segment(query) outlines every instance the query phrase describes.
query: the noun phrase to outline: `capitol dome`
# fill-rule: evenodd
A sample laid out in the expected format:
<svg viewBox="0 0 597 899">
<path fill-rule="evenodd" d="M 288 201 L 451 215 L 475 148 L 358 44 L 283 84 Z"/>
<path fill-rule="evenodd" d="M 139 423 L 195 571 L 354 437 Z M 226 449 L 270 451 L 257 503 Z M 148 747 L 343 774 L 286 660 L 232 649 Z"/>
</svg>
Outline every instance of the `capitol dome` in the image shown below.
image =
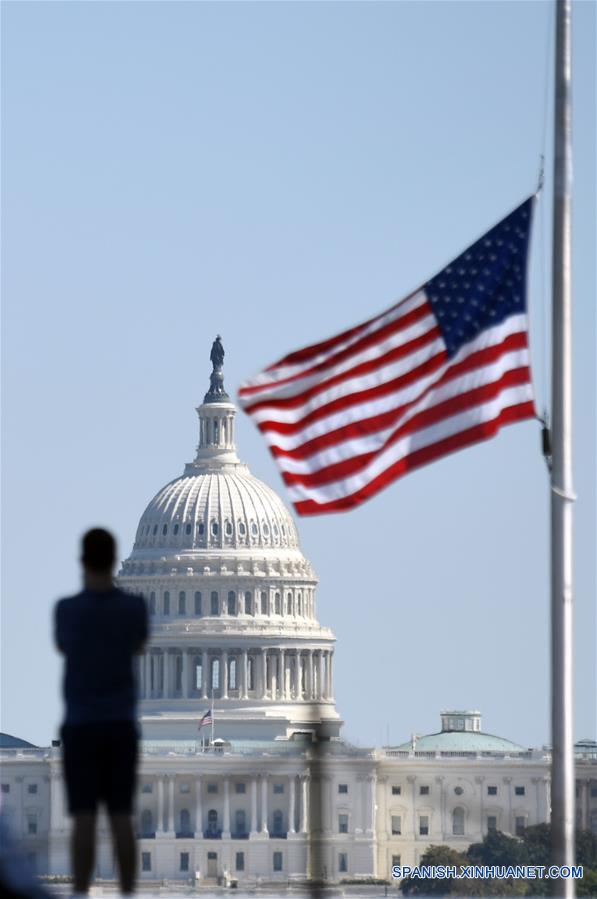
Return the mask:
<svg viewBox="0 0 597 899">
<path fill-rule="evenodd" d="M 219 337 L 212 345 L 210 387 L 197 411 L 199 418 L 199 440 L 194 460 L 186 464 L 181 475 L 160 489 L 141 515 L 132 552 L 123 563 L 117 579 L 125 589 L 145 597 L 151 618 L 151 643 L 139 667 L 143 730 L 147 739 L 159 739 L 163 731 L 184 740 L 196 732 L 197 702 L 218 701 L 218 736 L 230 739 L 283 737 L 306 731 L 328 736 L 337 735 L 341 723 L 333 702 L 332 662 L 335 639 L 329 628 L 320 626 L 315 613 L 315 573 L 300 549 L 297 532 L 291 513 L 273 490 L 251 474 L 237 454 L 234 437 L 235 407 L 223 387 L 223 349 Z"/>
<path fill-rule="evenodd" d="M 252 475 L 245 465 L 230 463 L 223 470 L 213 471 L 197 469 L 195 464 L 188 465 L 184 475 L 174 480 L 161 489 L 148 505 L 140 520 L 132 558 L 141 557 L 148 551 L 152 553 L 157 549 L 191 551 L 213 548 L 235 551 L 242 549 L 298 549 L 298 541 L 295 525 L 289 512 L 275 492 Z"/>
</svg>

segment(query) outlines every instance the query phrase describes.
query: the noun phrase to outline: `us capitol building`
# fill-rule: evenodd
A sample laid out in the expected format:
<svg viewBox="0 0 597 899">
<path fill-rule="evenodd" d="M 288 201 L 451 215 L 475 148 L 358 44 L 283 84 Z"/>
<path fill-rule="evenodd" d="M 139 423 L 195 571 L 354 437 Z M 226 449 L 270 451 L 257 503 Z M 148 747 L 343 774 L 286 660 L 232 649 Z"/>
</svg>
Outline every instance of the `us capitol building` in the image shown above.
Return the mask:
<svg viewBox="0 0 597 899">
<path fill-rule="evenodd" d="M 195 459 L 154 497 L 140 519 L 133 548 L 117 576 L 120 587 L 144 595 L 151 615 L 151 640 L 138 663 L 142 747 L 136 808 L 140 880 L 251 884 L 391 878 L 391 864 L 415 864 L 430 844 L 446 844 L 461 851 L 494 828 L 513 835 L 550 817 L 549 751 L 528 749 L 484 732 L 478 711 L 443 711 L 440 731 L 391 748 L 361 749 L 341 738 L 342 721 L 335 705 L 333 684 L 335 637 L 316 617 L 316 575 L 301 551 L 292 515 L 272 489 L 254 477 L 237 456 L 234 437 L 235 408 L 225 391 L 222 371 L 223 351 L 219 337 L 212 347 L 210 388 L 199 408 L 199 443 Z M 39 873 L 69 874 L 69 820 L 66 813 L 59 743 L 43 749 L 7 735 L 0 735 L 2 812 Z M 597 832 L 597 744 L 585 740 L 576 747 L 578 825 Z M 100 816 L 96 877 L 110 880 L 116 875 L 106 820 Z M 198 727 L 202 714 L 213 706 L 216 739 L 211 741 L 211 726 Z"/>
</svg>

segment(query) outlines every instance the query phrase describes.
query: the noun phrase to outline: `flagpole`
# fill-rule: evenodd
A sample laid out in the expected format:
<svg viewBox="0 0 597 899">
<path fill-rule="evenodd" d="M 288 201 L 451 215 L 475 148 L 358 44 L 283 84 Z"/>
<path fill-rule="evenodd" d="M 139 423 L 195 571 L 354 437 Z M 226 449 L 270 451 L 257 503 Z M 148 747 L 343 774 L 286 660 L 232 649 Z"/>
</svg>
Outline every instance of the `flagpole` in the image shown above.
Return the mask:
<svg viewBox="0 0 597 899">
<path fill-rule="evenodd" d="M 551 562 L 552 726 L 551 825 L 552 833 L 551 864 L 574 865 L 574 799 L 572 623 L 572 505 L 574 499 L 572 480 L 572 430 L 571 409 L 572 397 L 571 348 L 571 197 L 572 175 L 571 126 L 571 41 L 570 34 L 571 0 L 556 0 L 553 235 L 552 274 L 552 410 L 551 519 Z M 551 892 L 562 899 L 573 899 L 575 892 L 573 879 L 553 879 Z"/>
<path fill-rule="evenodd" d="M 214 720 L 215 716 L 214 697 L 214 691 L 213 680 L 212 683 L 212 692 L 211 715 L 211 743 L 213 749 L 214 735 Z"/>
</svg>

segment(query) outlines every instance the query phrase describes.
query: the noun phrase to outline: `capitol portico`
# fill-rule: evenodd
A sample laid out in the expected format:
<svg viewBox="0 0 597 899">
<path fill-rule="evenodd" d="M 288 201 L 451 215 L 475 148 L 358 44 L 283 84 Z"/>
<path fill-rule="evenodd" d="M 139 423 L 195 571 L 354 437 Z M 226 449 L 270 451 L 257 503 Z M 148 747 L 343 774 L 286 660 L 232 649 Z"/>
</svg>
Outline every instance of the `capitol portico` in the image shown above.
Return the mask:
<svg viewBox="0 0 597 899">
<path fill-rule="evenodd" d="M 199 439 L 195 456 L 180 475 L 155 494 L 140 519 L 132 551 L 117 574 L 120 586 L 145 597 L 151 620 L 151 640 L 137 662 L 142 738 L 136 809 L 141 880 L 246 884 L 316 880 L 390 879 L 391 864 L 415 864 L 429 844 L 445 843 L 460 850 L 495 829 L 515 836 L 526 826 L 549 820 L 549 751 L 533 750 L 484 732 L 479 711 L 445 711 L 438 733 L 414 737 L 400 746 L 361 750 L 341 739 L 342 722 L 334 704 L 334 634 L 317 620 L 316 575 L 301 551 L 293 518 L 275 492 L 251 474 L 237 455 L 234 436 L 235 410 L 223 382 L 223 350 L 219 339 L 214 343 L 209 389 L 198 409 Z M 43 749 L 6 736 L 0 746 L 2 811 L 39 871 L 67 875 L 69 824 L 65 809 L 59 744 Z M 588 741 L 577 745 L 576 767 L 579 825 L 597 832 L 597 745 Z M 96 877 L 114 879 L 115 869 L 106 822 L 101 818 Z M 216 740 L 209 725 L 198 729 L 202 715 L 212 709 Z"/>
</svg>

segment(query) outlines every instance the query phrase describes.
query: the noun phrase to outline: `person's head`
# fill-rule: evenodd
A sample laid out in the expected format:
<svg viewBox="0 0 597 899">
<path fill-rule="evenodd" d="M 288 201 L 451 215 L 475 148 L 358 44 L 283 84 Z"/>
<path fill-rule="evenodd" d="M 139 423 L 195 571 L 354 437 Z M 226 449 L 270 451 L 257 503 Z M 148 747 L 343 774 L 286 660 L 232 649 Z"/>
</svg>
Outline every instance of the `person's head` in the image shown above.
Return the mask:
<svg viewBox="0 0 597 899">
<path fill-rule="evenodd" d="M 100 528 L 92 528 L 83 535 L 81 560 L 84 570 L 92 574 L 107 575 L 111 574 L 116 559 L 116 544 L 113 536 L 107 530 Z"/>
</svg>

